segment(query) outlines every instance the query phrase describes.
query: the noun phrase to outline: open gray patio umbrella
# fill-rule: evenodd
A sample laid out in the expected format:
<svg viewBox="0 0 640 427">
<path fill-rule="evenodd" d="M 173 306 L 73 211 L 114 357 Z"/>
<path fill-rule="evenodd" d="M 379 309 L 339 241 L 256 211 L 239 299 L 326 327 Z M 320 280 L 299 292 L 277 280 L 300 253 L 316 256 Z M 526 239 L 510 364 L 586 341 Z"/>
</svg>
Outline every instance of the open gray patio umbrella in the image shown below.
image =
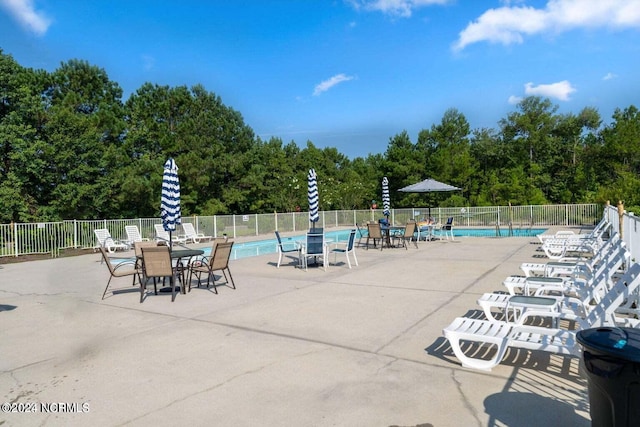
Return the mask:
<svg viewBox="0 0 640 427">
<path fill-rule="evenodd" d="M 390 214 L 390 204 L 389 183 L 387 177 L 385 176 L 382 180 L 382 196 L 383 210 L 383 214 L 387 219 L 388 221 Z"/>
<path fill-rule="evenodd" d="M 319 198 L 316 173 L 314 169 L 310 169 L 308 176 L 308 191 L 309 213 L 309 220 L 312 224 L 313 229 L 315 229 L 315 224 L 319 219 Z"/>
<path fill-rule="evenodd" d="M 181 223 L 180 194 L 180 187 L 178 173 L 178 168 L 173 158 L 169 158 L 164 165 L 164 169 L 162 185 L 161 202 L 161 217 L 164 230 L 169 232 L 169 247 L 172 248 L 172 232 L 176 230 L 176 226 Z"/>
<path fill-rule="evenodd" d="M 397 191 L 412 193 L 422 193 L 443 192 L 447 192 L 461 190 L 460 188 L 447 184 L 438 181 L 430 178 L 429 178 L 422 181 L 402 188 Z M 429 217 L 431 217 L 430 211 L 431 207 L 429 204 Z"/>
</svg>

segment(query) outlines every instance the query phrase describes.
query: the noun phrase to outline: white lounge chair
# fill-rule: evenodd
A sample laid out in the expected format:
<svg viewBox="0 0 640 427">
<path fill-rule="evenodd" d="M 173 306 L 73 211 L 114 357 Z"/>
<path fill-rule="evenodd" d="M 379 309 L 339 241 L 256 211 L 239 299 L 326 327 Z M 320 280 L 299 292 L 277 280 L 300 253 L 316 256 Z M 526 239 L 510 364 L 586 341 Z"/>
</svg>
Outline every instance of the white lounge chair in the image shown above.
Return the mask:
<svg viewBox="0 0 640 427">
<path fill-rule="evenodd" d="M 571 230 L 560 230 L 553 234 L 540 234 L 537 236 L 540 242 L 544 244 L 546 240 L 557 239 L 563 239 L 592 238 L 601 236 L 613 225 L 605 219 L 607 218 L 603 218 L 594 228 L 591 232 L 587 233 L 577 234 Z"/>
<path fill-rule="evenodd" d="M 151 240 L 147 238 L 143 238 L 137 226 L 133 225 L 128 225 L 130 226 L 125 226 L 125 231 L 127 235 L 127 243 L 132 246 L 137 242 L 147 241 Z"/>
<path fill-rule="evenodd" d="M 486 317 L 490 320 L 497 320 L 494 316 L 494 310 L 498 309 L 506 316 L 513 315 L 515 323 L 520 322 L 521 313 L 529 309 L 533 309 L 552 312 L 557 311 L 563 311 L 573 313 L 578 316 L 585 317 L 590 310 L 592 301 L 598 302 L 606 291 L 613 285 L 615 276 L 624 263 L 628 261 L 628 252 L 621 246 L 616 255 L 611 257 L 605 265 L 598 269 L 594 277 L 585 279 L 575 278 L 570 288 L 565 289 L 558 286 L 547 287 L 543 286 L 539 287 L 533 295 L 522 298 L 517 295 L 515 299 L 512 294 L 486 293 L 476 301 L 483 310 Z"/>
<path fill-rule="evenodd" d="M 579 238 L 575 239 L 569 238 L 565 239 L 552 239 L 546 240 L 544 244 L 540 247 L 547 257 L 552 260 L 557 260 L 569 257 L 579 258 L 580 257 L 590 256 L 597 252 L 604 242 L 598 238 Z"/>
<path fill-rule="evenodd" d="M 570 275 L 578 268 L 582 268 L 593 269 L 611 249 L 614 245 L 618 244 L 620 239 L 618 233 L 613 233 L 590 258 L 564 258 L 544 263 L 533 263 L 527 262 L 521 264 L 520 268 L 527 277 L 532 276 L 546 276 L 551 277 L 555 276 Z"/>
<path fill-rule="evenodd" d="M 604 243 L 604 237 L 606 232 L 610 232 L 611 224 L 603 220 L 592 232 L 587 235 L 578 235 L 561 238 L 553 238 L 545 239 L 541 248 L 550 259 L 555 259 L 564 258 L 568 256 L 581 256 L 595 253 Z"/>
<path fill-rule="evenodd" d="M 625 243 L 617 239 L 615 244 L 607 246 L 607 250 L 599 254 L 599 263 L 595 264 L 583 263 L 579 263 L 574 266 L 572 273 L 568 275 L 538 276 L 531 276 L 527 277 L 517 276 L 509 276 L 502 282 L 512 296 L 521 293 L 529 295 L 536 292 L 541 287 L 545 287 L 549 288 L 553 286 L 559 291 L 567 291 L 571 289 L 576 278 L 584 278 L 588 280 L 600 275 L 607 269 L 610 269 L 613 261 L 618 261 L 616 270 L 623 264 L 627 265 L 631 254 L 626 250 Z"/>
<path fill-rule="evenodd" d="M 208 236 L 202 233 L 197 233 L 192 223 L 182 223 L 182 226 L 184 234 L 181 235 L 185 240 L 187 242 L 199 243 L 202 240 L 210 240 L 214 237 Z"/>
<path fill-rule="evenodd" d="M 94 229 L 94 233 L 97 240 L 97 244 L 96 248 L 102 247 L 106 249 L 110 254 L 118 250 L 127 250 L 131 247 L 129 245 L 118 241 L 112 238 L 108 229 Z"/>
<path fill-rule="evenodd" d="M 596 304 L 585 318 L 571 315 L 561 314 L 557 317 L 577 322 L 578 329 L 570 330 L 559 328 L 549 328 L 516 324 L 507 322 L 486 320 L 463 317 L 456 318 L 451 324 L 443 329 L 443 334 L 448 340 L 456 357 L 461 361 L 463 367 L 484 370 L 490 370 L 500 363 L 509 348 L 519 348 L 531 350 L 540 350 L 560 354 L 577 356 L 580 351 L 575 338 L 576 333 L 580 329 L 602 326 L 617 326 L 615 319 L 615 310 L 625 302 L 631 295 L 636 293 L 640 284 L 640 264 L 634 263 L 606 294 L 601 301 Z M 482 345 L 487 345 L 495 347 L 495 352 L 487 358 L 478 358 L 464 352 L 463 345 L 466 341 Z"/>
<path fill-rule="evenodd" d="M 170 238 L 169 232 L 165 230 L 162 224 L 154 224 L 154 228 L 156 233 L 156 237 L 155 240 L 159 243 L 169 244 L 170 240 L 175 243 L 182 244 L 186 243 L 186 239 L 180 236 L 176 233 L 172 233 Z"/>
</svg>

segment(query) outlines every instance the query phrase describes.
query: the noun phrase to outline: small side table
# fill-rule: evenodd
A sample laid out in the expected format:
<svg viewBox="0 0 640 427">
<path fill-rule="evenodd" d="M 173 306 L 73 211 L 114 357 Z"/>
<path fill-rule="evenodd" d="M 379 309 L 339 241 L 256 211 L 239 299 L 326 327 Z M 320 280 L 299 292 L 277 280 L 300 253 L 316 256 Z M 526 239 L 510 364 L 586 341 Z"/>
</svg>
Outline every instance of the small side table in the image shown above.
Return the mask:
<svg viewBox="0 0 640 427">
<path fill-rule="evenodd" d="M 548 311 L 550 314 L 559 310 L 559 303 L 557 299 L 548 297 L 530 296 L 512 296 L 509 300 L 505 309 L 505 315 L 508 320 L 510 316 L 513 318 L 513 322 L 519 323 L 523 314 L 528 310 L 539 311 Z M 556 325 L 556 320 L 554 317 L 554 328 Z"/>
</svg>

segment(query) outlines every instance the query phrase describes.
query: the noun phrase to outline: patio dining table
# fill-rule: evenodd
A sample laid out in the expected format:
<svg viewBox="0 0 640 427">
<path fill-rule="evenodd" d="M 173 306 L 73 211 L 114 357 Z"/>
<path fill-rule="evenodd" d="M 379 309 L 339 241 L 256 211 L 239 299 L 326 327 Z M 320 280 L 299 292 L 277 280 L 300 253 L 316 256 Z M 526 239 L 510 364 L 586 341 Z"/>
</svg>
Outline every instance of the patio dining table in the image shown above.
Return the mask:
<svg viewBox="0 0 640 427">
<path fill-rule="evenodd" d="M 418 223 L 416 226 L 418 236 L 417 237 L 419 241 L 424 235 L 425 241 L 431 241 L 435 239 L 434 231 L 442 225 L 434 223 L 428 224 L 422 223 Z"/>
<path fill-rule="evenodd" d="M 400 226 L 388 225 L 390 226 L 381 225 L 381 230 L 387 245 L 389 248 L 393 247 L 391 244 L 391 236 L 399 232 L 403 232 L 405 228 L 405 226 Z"/>
</svg>

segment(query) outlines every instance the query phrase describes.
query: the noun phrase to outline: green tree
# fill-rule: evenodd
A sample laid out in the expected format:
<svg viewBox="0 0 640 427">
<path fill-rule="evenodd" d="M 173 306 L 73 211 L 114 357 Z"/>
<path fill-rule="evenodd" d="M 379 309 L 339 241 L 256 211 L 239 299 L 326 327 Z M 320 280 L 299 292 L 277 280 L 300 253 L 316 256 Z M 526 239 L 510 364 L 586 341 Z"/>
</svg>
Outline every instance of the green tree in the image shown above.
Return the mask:
<svg viewBox="0 0 640 427">
<path fill-rule="evenodd" d="M 103 69 L 90 65 L 85 61 L 71 60 L 52 73 L 50 86 L 47 92 L 46 122 L 42 137 L 47 144 L 44 153 L 48 165 L 43 177 L 43 185 L 52 187 L 48 200 L 43 200 L 43 213 L 45 217 L 62 219 L 71 218 L 101 218 L 119 214 L 113 195 L 118 192 L 117 183 L 113 179 L 112 172 L 121 166 L 107 155 L 111 146 L 120 144 L 124 129 L 123 113 L 121 101 L 122 91 L 118 85 L 110 80 Z"/>
<path fill-rule="evenodd" d="M 51 190 L 43 181 L 42 177 L 47 164 L 43 156 L 46 144 L 42 141 L 40 131 L 44 121 L 44 105 L 42 101 L 42 94 L 46 87 L 48 77 L 46 73 L 23 68 L 9 55 L 5 55 L 0 48 L 0 207 L 0 222 L 4 223 L 12 221 L 27 222 L 38 218 L 38 212 L 44 194 Z"/>
<path fill-rule="evenodd" d="M 464 196 L 469 197 L 473 181 L 472 177 L 476 175 L 479 165 L 477 160 L 472 156 L 470 139 L 471 129 L 466 117 L 459 111 L 452 108 L 445 112 L 440 123 L 432 126 L 430 130 L 422 130 L 419 135 L 418 145 L 425 148 L 425 153 L 429 153 L 426 160 L 427 168 L 432 178 L 462 188 Z"/>
<path fill-rule="evenodd" d="M 544 196 L 542 202 L 551 195 L 552 175 L 552 164 L 561 148 L 554 133 L 558 119 L 556 112 L 558 107 L 552 104 L 549 99 L 538 97 L 527 97 L 518 104 L 518 111 L 509 114 L 506 119 L 500 121 L 501 130 L 505 144 L 505 149 L 509 150 L 514 161 L 513 167 L 523 166 L 528 180 L 524 183 L 529 201 L 537 200 L 541 191 Z"/>
</svg>

